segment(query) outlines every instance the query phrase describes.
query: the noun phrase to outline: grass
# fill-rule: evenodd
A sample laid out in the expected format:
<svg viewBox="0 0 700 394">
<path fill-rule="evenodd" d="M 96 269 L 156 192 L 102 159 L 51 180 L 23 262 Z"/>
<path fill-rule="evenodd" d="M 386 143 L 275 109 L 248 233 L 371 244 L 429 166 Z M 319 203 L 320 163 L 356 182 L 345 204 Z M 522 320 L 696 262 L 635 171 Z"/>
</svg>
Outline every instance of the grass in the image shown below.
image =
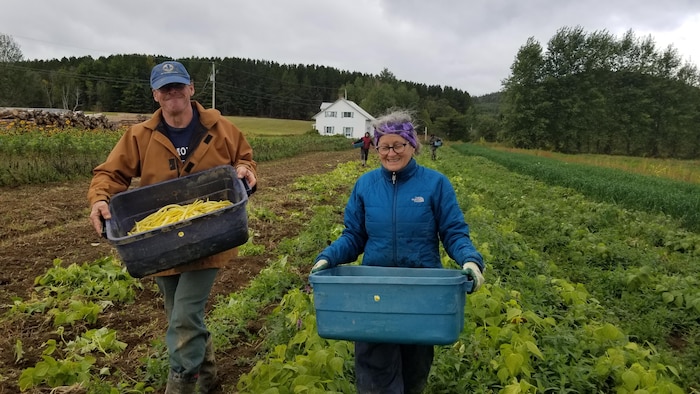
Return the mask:
<svg viewBox="0 0 700 394">
<path fill-rule="evenodd" d="M 246 136 L 272 136 L 299 135 L 303 134 L 313 129 L 313 121 L 292 120 L 264 118 L 227 116 L 226 118 L 236 125 L 240 129 L 243 131 Z"/>
<path fill-rule="evenodd" d="M 681 220 L 686 228 L 695 231 L 700 230 L 700 184 L 678 181 L 668 177 L 640 174 L 602 166 L 574 163 L 564 163 L 556 158 L 538 157 L 530 154 L 510 152 L 485 147 L 480 145 L 464 144 L 454 147 L 459 152 L 466 155 L 482 156 L 515 172 L 530 176 L 551 185 L 573 188 L 592 199 L 618 204 L 624 207 L 652 212 L 660 212 Z"/>
<path fill-rule="evenodd" d="M 587 154 L 573 155 L 541 150 L 531 150 L 510 148 L 494 145 L 489 145 L 493 149 L 515 153 L 527 154 L 541 157 L 550 158 L 570 163 L 584 164 L 617 169 L 637 174 L 661 177 L 691 183 L 700 184 L 700 160 L 685 160 L 605 155 Z"/>
<path fill-rule="evenodd" d="M 254 117 L 232 116 L 223 116 L 242 130 L 246 136 L 276 136 L 299 135 L 303 134 L 313 129 L 313 121 L 279 119 Z M 109 118 L 124 118 L 135 119 L 139 116 L 149 117 L 153 114 L 137 114 L 109 112 L 100 112 Z"/>
</svg>

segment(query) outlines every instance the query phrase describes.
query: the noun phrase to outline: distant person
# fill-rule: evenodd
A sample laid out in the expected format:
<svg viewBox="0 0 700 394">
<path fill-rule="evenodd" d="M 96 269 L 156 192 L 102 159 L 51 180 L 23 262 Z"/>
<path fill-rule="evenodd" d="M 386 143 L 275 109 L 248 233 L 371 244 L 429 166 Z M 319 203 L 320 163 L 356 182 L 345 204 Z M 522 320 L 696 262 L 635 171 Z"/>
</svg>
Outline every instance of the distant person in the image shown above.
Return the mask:
<svg viewBox="0 0 700 394">
<path fill-rule="evenodd" d="M 431 134 L 431 136 L 429 142 L 430 147 L 431 151 L 431 157 L 432 161 L 437 159 L 436 154 L 437 149 L 443 144 L 441 139 L 434 134 Z"/>
<path fill-rule="evenodd" d="M 374 145 L 371 137 L 369 132 L 365 132 L 364 136 L 358 140 L 353 144 L 362 144 L 360 147 L 360 157 L 361 155 L 362 166 L 365 166 L 367 161 L 370 147 Z"/>
<path fill-rule="evenodd" d="M 161 106 L 150 119 L 130 127 L 117 143 L 105 161 L 94 169 L 87 196 L 91 207 L 90 220 L 97 233 L 101 234 L 103 220 L 112 218 L 107 204 L 112 196 L 129 188 L 132 179 L 140 176 L 140 185 L 145 186 L 206 170 L 221 165 L 230 165 L 235 167 L 238 178 L 244 178 L 254 191 L 257 182 L 256 167 L 251 147 L 239 129 L 214 109 L 206 109 L 191 99 L 195 91 L 189 74 L 181 62 L 167 61 L 153 67 L 150 78 L 153 98 Z M 166 336 L 170 367 L 165 394 L 193 393 L 198 385 L 198 393 L 210 393 L 218 386 L 212 338 L 204 323 L 205 307 L 218 270 L 237 256 L 236 248 L 155 274 L 155 280 L 163 296 L 168 324 Z"/>
<path fill-rule="evenodd" d="M 382 167 L 363 174 L 356 182 L 344 210 L 344 230 L 340 237 L 323 250 L 317 257 L 311 273 L 355 261 L 363 253 L 362 265 L 417 268 L 443 268 L 438 246 L 441 242 L 448 255 L 462 267 L 462 272 L 474 281 L 473 292 L 483 284 L 484 260 L 472 243 L 468 226 L 458 203 L 454 189 L 446 176 L 434 170 L 418 165 L 413 156 L 419 154 L 421 147 L 410 113 L 398 110 L 374 120 L 374 141 Z M 430 345 L 411 345 L 388 343 L 359 342 L 355 343 L 355 372 L 356 386 L 358 394 L 379 393 L 421 393 L 426 385 L 434 354 L 434 347 Z"/>
</svg>

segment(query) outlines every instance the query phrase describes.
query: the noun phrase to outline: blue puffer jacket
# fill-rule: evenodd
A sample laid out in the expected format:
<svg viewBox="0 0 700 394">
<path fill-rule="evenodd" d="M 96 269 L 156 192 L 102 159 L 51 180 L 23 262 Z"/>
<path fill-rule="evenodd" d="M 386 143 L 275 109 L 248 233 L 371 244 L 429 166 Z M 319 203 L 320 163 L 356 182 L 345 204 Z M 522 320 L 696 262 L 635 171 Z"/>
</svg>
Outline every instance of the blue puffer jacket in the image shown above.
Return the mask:
<svg viewBox="0 0 700 394">
<path fill-rule="evenodd" d="M 469 236 L 469 228 L 458 205 L 454 190 L 447 177 L 437 171 L 420 166 L 413 158 L 407 166 L 395 173 L 382 168 L 371 171 L 360 177 L 356 183 L 346 206 L 344 220 L 345 228 L 341 236 L 318 255 L 316 261 L 326 259 L 331 267 L 355 261 L 364 251 L 362 264 L 373 266 L 391 266 L 425 268 L 442 268 L 439 252 L 440 239 L 448 255 L 460 265 L 468 261 L 476 262 L 484 272 L 483 257 L 476 251 Z"/>
</svg>

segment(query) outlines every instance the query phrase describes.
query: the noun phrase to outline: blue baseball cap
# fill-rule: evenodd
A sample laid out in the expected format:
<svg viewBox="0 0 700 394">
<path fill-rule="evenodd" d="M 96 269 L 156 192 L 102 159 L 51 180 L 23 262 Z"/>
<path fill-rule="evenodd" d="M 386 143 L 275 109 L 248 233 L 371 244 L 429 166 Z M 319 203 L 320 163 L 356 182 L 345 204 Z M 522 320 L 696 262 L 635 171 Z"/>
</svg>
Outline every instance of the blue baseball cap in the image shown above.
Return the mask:
<svg viewBox="0 0 700 394">
<path fill-rule="evenodd" d="M 168 84 L 175 83 L 180 83 L 188 85 L 191 83 L 190 76 L 185 68 L 181 63 L 174 61 L 167 61 L 154 66 L 151 72 L 150 82 L 153 89 L 158 89 Z"/>
</svg>

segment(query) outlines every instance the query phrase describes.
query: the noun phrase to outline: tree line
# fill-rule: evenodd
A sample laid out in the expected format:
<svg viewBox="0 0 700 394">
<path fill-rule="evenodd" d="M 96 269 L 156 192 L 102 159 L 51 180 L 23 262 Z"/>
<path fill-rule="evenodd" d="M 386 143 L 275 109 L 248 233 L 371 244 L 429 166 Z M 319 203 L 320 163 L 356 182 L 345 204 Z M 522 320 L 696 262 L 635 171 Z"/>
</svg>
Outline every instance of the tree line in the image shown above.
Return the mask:
<svg viewBox="0 0 700 394">
<path fill-rule="evenodd" d="M 321 103 L 347 97 L 377 117 L 392 107 L 406 108 L 416 112 L 421 125 L 451 138 L 467 140 L 467 113 L 471 106 L 471 97 L 468 92 L 453 88 L 399 80 L 386 68 L 376 75 L 340 70 L 325 66 L 280 64 L 276 62 L 229 57 L 225 58 L 204 58 L 193 57 L 176 59 L 185 65 L 195 85 L 195 98 L 205 106 L 213 106 L 226 115 L 308 120 L 320 110 Z M 93 58 L 89 56 L 46 60 L 25 61 L 19 48 L 10 36 L 0 34 L 0 106 L 51 108 L 100 112 L 150 113 L 158 108 L 152 97 L 149 81 L 151 68 L 159 62 L 172 59 L 165 56 L 132 54 Z"/>
<path fill-rule="evenodd" d="M 531 36 L 515 55 L 510 75 L 502 81 L 502 91 L 477 97 L 459 89 L 399 80 L 386 68 L 376 75 L 347 71 L 316 65 L 287 65 L 270 61 L 235 58 L 177 58 L 188 68 L 196 87 L 195 98 L 206 106 L 214 106 L 225 115 L 310 120 L 320 109 L 320 103 L 347 97 L 376 117 L 393 107 L 407 108 L 415 112 L 419 125 L 448 140 L 499 142 L 520 148 L 541 149 L 573 154 L 588 153 L 677 158 L 700 158 L 700 75 L 696 66 L 682 60 L 673 46 L 659 51 L 651 37 L 639 38 L 630 30 L 618 38 L 605 31 L 586 32 L 580 27 L 563 27 L 548 41 L 546 50 Z M 153 65 L 170 58 L 163 56 L 137 54 L 24 61 L 20 49 L 10 36 L 0 34 L 0 106 L 44 107 L 101 112 L 150 113 L 158 107 L 152 98 L 148 79 Z"/>
<path fill-rule="evenodd" d="M 497 134 L 490 137 L 517 147 L 543 149 L 569 153 L 589 153 L 690 159 L 700 157 L 700 76 L 696 66 L 682 60 L 673 47 L 658 51 L 651 37 L 639 39 L 629 30 L 619 40 L 604 30 L 586 34 L 581 27 L 560 29 L 549 41 L 545 52 L 539 42 L 531 38 L 520 49 L 511 68 L 512 73 L 504 82 L 500 105 L 501 127 Z"/>
</svg>

